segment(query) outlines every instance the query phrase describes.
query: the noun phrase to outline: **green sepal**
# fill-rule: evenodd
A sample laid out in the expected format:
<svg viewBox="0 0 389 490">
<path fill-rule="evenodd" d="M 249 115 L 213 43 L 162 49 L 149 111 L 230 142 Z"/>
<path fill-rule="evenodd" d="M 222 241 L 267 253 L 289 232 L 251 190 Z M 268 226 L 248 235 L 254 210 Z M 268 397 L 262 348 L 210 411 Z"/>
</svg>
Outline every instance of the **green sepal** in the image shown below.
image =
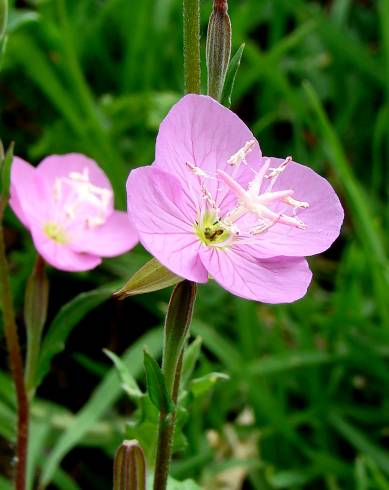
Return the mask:
<svg viewBox="0 0 389 490">
<path fill-rule="evenodd" d="M 160 290 L 175 285 L 184 280 L 172 272 L 159 263 L 156 259 L 153 258 L 138 270 L 121 289 L 114 294 L 122 300 L 126 297 Z"/>
<path fill-rule="evenodd" d="M 144 393 L 140 389 L 135 379 L 130 372 L 128 368 L 121 358 L 111 351 L 107 349 L 103 349 L 103 352 L 110 358 L 114 365 L 118 373 L 119 377 L 121 381 L 121 385 L 123 389 L 131 399 L 135 399 L 136 400 L 144 396 Z"/>
<path fill-rule="evenodd" d="M 221 100 L 221 104 L 229 108 L 232 103 L 232 94 L 234 87 L 237 74 L 240 66 L 245 45 L 243 42 L 240 46 L 235 54 L 230 61 L 228 69 L 226 74 L 224 86 L 222 95 Z"/>
<path fill-rule="evenodd" d="M 223 373 L 216 372 L 212 372 L 202 377 L 192 380 L 190 384 L 190 390 L 195 398 L 197 398 L 208 393 L 219 381 L 226 381 L 230 379 L 230 378 L 227 374 Z"/>
<path fill-rule="evenodd" d="M 168 392 L 164 376 L 160 367 L 156 360 L 146 351 L 144 351 L 144 364 L 146 372 L 146 377 L 149 397 L 152 402 L 160 412 L 167 414 L 174 412 L 174 404 Z"/>
</svg>

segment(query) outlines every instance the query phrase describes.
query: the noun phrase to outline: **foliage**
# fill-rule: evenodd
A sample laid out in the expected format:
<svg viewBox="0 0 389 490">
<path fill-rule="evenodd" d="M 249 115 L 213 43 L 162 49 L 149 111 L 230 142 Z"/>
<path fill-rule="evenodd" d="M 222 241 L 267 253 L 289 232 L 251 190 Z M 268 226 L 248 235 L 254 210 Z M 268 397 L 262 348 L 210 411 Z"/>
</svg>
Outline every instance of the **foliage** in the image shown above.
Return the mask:
<svg viewBox="0 0 389 490">
<path fill-rule="evenodd" d="M 279 0 L 230 0 L 234 54 L 242 43 L 246 43 L 232 96 L 232 107 L 253 129 L 265 154 L 293 155 L 296 160 L 307 163 L 331 181 L 341 196 L 347 215 L 342 237 L 328 253 L 310 260 L 315 279 L 305 299 L 292 305 L 271 306 L 234 299 L 211 282 L 199 288 L 192 333 L 202 338 L 202 351 L 185 362 L 197 381 L 187 385 L 178 432 L 186 437 L 178 442 L 172 475 L 177 481 L 192 479 L 208 490 L 250 488 L 257 490 L 277 489 L 382 490 L 389 488 L 388 413 L 389 354 L 388 265 L 389 47 L 389 0 L 375 2 Z M 125 209 L 124 181 L 131 167 L 152 162 L 155 136 L 159 122 L 183 91 L 181 3 L 170 0 L 32 0 L 11 7 L 0 81 L 1 137 L 5 144 L 16 141 L 15 153 L 35 163 L 47 154 L 80 151 L 98 160 L 114 184 L 118 205 Z M 44 380 L 34 404 L 29 467 L 29 489 L 35 476 L 59 489 L 110 488 L 113 453 L 124 435 L 150 436 L 156 423 L 154 406 L 148 404 L 149 419 L 137 419 L 144 397 L 129 399 L 123 375 L 126 365 L 131 383 L 146 384 L 142 366 L 143 347 L 157 357 L 161 347 L 162 329 L 150 329 L 161 324 L 169 296 L 164 291 L 127 299 L 120 305 L 107 296 L 149 258 L 138 249 L 124 257 L 108 261 L 95 272 L 70 276 L 50 270 L 51 292 L 48 331 L 37 376 Z M 6 217 L 14 294 L 21 314 L 25 281 L 34 263 L 30 240 L 9 212 Z M 6 448 L 14 439 L 15 400 L 4 360 L 0 377 L 0 471 L 9 467 Z M 120 376 L 102 351 L 104 347 L 121 355 Z M 212 3 L 202 1 L 202 31 L 204 35 Z M 0 477 L 0 488 L 8 486 Z"/>
</svg>

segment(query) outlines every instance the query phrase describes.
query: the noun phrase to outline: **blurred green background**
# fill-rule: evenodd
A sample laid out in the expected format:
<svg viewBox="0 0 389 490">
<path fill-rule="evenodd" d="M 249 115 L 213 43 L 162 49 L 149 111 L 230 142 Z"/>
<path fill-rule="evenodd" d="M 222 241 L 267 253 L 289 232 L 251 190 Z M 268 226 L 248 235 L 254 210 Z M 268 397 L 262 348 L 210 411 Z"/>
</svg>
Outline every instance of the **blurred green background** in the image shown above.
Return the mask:
<svg viewBox="0 0 389 490">
<path fill-rule="evenodd" d="M 280 0 L 229 0 L 235 51 L 243 41 L 246 46 L 233 97 L 233 109 L 252 128 L 265 154 L 283 157 L 290 154 L 328 178 L 341 197 L 347 215 L 340 238 L 326 254 L 308 259 L 315 276 L 306 298 L 296 304 L 272 306 L 245 301 L 231 296 L 212 283 L 200 287 L 192 333 L 202 338 L 203 349 L 195 370 L 196 377 L 215 371 L 227 373 L 231 379 L 217 383 L 210 391 L 195 398 L 182 424 L 184 436 L 171 471 L 176 480 L 193 478 L 206 490 L 272 489 L 389 490 L 389 269 L 388 265 L 389 185 L 389 0 L 342 0 L 324 1 Z M 47 154 L 80 151 L 96 159 L 109 176 L 115 188 L 117 205 L 125 209 L 125 179 L 130 169 L 153 161 L 155 137 L 160 121 L 183 92 L 181 2 L 177 0 L 28 0 L 11 3 L 7 43 L 0 71 L 0 135 L 5 144 L 16 141 L 16 154 L 35 164 Z M 141 247 L 87 274 L 67 274 L 49 269 L 51 288 L 49 319 L 40 368 L 42 383 L 34 406 L 29 469 L 29 489 L 37 476 L 52 489 L 111 489 L 112 454 L 125 434 L 125 423 L 135 410 L 120 386 L 120 379 L 101 349 L 108 348 L 124 358 L 132 373 L 144 384 L 141 358 L 144 344 L 157 355 L 161 348 L 163 315 L 166 310 L 169 290 L 120 302 L 111 299 L 111 292 L 148 259 Z M 9 210 L 6 217 L 7 241 L 21 336 L 24 343 L 22 308 L 25 282 L 35 259 L 30 237 Z M 0 342 L 0 489 L 9 489 L 14 433 L 15 401 L 6 366 L 4 339 Z M 127 436 L 146 437 L 150 427 L 141 421 L 136 428 L 127 428 Z M 211 1 L 202 1 L 203 49 Z"/>
</svg>

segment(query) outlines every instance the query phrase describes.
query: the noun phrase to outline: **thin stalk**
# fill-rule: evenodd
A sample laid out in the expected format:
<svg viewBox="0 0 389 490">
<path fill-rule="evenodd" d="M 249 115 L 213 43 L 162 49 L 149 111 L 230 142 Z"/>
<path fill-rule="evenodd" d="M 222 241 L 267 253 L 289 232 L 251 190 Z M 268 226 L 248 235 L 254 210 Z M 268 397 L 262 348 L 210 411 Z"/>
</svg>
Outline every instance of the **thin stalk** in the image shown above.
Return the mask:
<svg viewBox="0 0 389 490">
<path fill-rule="evenodd" d="M 184 70 L 185 92 L 199 94 L 201 90 L 201 76 L 200 53 L 200 0 L 183 0 L 183 12 L 184 30 L 183 34 L 184 42 Z"/>
<path fill-rule="evenodd" d="M 42 257 L 38 255 L 31 275 L 27 284 L 25 299 L 25 309 L 24 314 L 27 333 L 27 351 L 25 367 L 25 385 L 31 403 L 35 390 L 35 379 L 41 345 L 42 334 L 47 315 L 49 287 L 48 280 L 44 272 L 45 263 Z"/>
<path fill-rule="evenodd" d="M 2 217 L 0 215 L 0 267 L 1 299 L 3 315 L 5 336 L 8 353 L 11 372 L 16 391 L 17 405 L 17 437 L 16 460 L 15 490 L 25 490 L 26 478 L 27 452 L 29 420 L 29 404 L 24 382 L 23 363 L 15 319 L 14 310 L 9 278 L 8 266 L 6 255 Z"/>
<path fill-rule="evenodd" d="M 165 337 L 163 353 L 163 373 L 166 381 L 166 385 L 175 407 L 177 403 L 182 371 L 183 357 L 194 305 L 196 293 L 196 285 L 188 281 L 184 281 L 177 286 L 173 292 L 170 302 L 165 325 Z M 160 414 L 156 461 L 154 479 L 154 490 L 166 490 L 172 452 L 176 420 L 176 409 L 171 413 L 161 410 Z"/>
</svg>

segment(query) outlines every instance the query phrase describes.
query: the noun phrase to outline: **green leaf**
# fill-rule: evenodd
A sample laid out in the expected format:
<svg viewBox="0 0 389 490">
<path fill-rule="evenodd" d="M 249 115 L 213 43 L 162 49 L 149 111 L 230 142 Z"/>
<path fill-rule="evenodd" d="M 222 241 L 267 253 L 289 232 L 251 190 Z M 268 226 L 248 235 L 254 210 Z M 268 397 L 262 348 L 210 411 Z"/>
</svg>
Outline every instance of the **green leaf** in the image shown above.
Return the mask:
<svg viewBox="0 0 389 490">
<path fill-rule="evenodd" d="M 181 482 L 169 477 L 167 486 L 167 490 L 201 490 L 201 487 L 196 484 L 193 480 L 189 479 L 186 480 Z M 147 488 L 148 490 L 152 490 L 153 486 L 153 479 L 154 481 L 153 475 L 150 475 L 147 482 Z"/>
<path fill-rule="evenodd" d="M 237 74 L 240 66 L 245 45 L 246 44 L 242 43 L 235 54 L 230 61 L 225 80 L 224 85 L 221 101 L 222 104 L 227 107 L 230 107 L 232 102 L 232 94 Z"/>
<path fill-rule="evenodd" d="M 152 402 L 160 412 L 167 413 L 171 413 L 175 407 L 167 390 L 164 376 L 160 367 L 156 360 L 146 351 L 144 351 L 144 364 L 146 372 L 146 376 L 149 396 Z"/>
<path fill-rule="evenodd" d="M 144 396 L 137 383 L 133 376 L 132 376 L 128 367 L 116 354 L 112 352 L 107 349 L 103 349 L 104 353 L 109 357 L 114 364 L 117 370 L 120 379 L 122 383 L 122 387 L 124 391 L 128 394 L 130 398 L 138 399 Z"/>
<path fill-rule="evenodd" d="M 183 281 L 183 278 L 179 277 L 163 266 L 155 259 L 153 258 L 137 271 L 120 290 L 115 293 L 115 295 L 122 299 L 126 297 L 155 291 L 169 287 Z"/>
<path fill-rule="evenodd" d="M 51 452 L 46 459 L 42 472 L 40 483 L 44 487 L 50 483 L 62 460 L 66 454 L 82 440 L 85 435 L 94 425 L 115 403 L 119 398 L 122 392 L 116 369 L 112 368 L 107 374 L 81 410 L 74 418 L 73 422 L 59 438 L 53 448 Z M 123 362 L 129 366 L 131 374 L 135 377 L 139 375 L 141 371 L 142 349 L 146 343 L 155 356 L 160 350 L 160 329 L 156 329 L 148 333 L 142 337 L 129 348 L 122 357 Z"/>
<path fill-rule="evenodd" d="M 82 293 L 61 308 L 49 327 L 46 335 L 42 344 L 38 366 L 36 380 L 36 385 L 38 386 L 49 370 L 51 361 L 53 357 L 64 349 L 65 343 L 72 330 L 89 312 L 108 299 L 116 288 L 116 284 L 110 286 L 106 286 L 88 292 Z"/>
<path fill-rule="evenodd" d="M 185 351 L 184 356 L 182 372 L 182 385 L 185 387 L 189 381 L 193 373 L 196 364 L 199 358 L 201 352 L 202 340 L 201 336 L 197 336 L 193 343 L 192 341 Z"/>
<path fill-rule="evenodd" d="M 190 385 L 190 389 L 195 397 L 201 396 L 207 393 L 214 387 L 217 382 L 222 381 L 226 381 L 230 379 L 228 375 L 223 373 L 213 372 L 202 377 L 192 380 Z"/>
</svg>

